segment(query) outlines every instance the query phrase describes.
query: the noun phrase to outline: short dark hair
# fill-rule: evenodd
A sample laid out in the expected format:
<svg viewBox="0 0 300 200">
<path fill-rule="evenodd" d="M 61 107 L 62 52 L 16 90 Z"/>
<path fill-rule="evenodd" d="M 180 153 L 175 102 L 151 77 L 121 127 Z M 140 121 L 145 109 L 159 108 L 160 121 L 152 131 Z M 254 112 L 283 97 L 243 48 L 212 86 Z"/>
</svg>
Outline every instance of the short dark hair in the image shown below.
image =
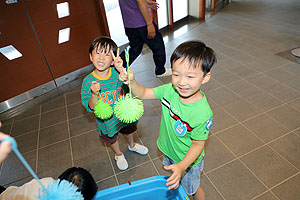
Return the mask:
<svg viewBox="0 0 300 200">
<path fill-rule="evenodd" d="M 96 48 L 97 50 L 104 51 L 108 48 L 109 52 L 111 49 L 116 55 L 117 47 L 116 43 L 110 38 L 105 36 L 104 36 L 94 39 L 89 48 L 89 54 L 92 54 L 92 51 Z"/>
<path fill-rule="evenodd" d="M 179 59 L 182 58 L 184 59 L 181 61 L 187 61 L 190 65 L 194 67 L 198 67 L 201 66 L 204 73 L 204 76 L 210 71 L 213 65 L 217 60 L 215 53 L 210 47 L 208 47 L 201 41 L 193 40 L 195 41 L 188 41 L 181 44 L 177 47 L 176 48 L 173 52 L 170 59 L 171 66 L 172 68 L 173 63 Z M 202 67 L 201 65 L 202 62 Z"/>
<path fill-rule="evenodd" d="M 98 187 L 94 179 L 90 173 L 86 170 L 82 168 L 78 167 L 71 167 L 64 171 L 58 178 L 58 179 L 62 180 L 66 180 L 72 183 L 78 187 L 78 190 L 76 191 L 80 191 L 83 196 L 85 200 L 92 200 L 95 195 L 97 191 Z"/>
</svg>

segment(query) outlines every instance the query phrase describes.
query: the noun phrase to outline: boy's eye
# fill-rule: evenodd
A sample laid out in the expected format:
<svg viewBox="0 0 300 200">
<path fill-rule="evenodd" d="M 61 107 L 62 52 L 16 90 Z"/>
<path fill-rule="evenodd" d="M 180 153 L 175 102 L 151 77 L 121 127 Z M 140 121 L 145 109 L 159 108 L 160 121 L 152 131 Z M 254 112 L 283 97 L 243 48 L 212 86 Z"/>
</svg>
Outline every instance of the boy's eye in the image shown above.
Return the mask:
<svg viewBox="0 0 300 200">
<path fill-rule="evenodd" d="M 177 74 L 171 74 L 176 77 L 180 75 Z"/>
<path fill-rule="evenodd" d="M 195 77 L 193 76 L 188 76 L 188 78 L 192 79 L 193 78 Z"/>
</svg>

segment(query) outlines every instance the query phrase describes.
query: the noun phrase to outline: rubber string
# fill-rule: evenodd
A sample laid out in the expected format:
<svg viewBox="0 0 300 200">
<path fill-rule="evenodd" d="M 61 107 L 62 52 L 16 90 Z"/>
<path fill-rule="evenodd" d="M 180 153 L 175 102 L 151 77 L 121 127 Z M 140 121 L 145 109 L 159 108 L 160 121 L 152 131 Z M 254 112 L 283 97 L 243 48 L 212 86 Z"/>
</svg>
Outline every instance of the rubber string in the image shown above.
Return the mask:
<svg viewBox="0 0 300 200">
<path fill-rule="evenodd" d="M 1 142 L 9 142 L 11 143 L 11 147 L 14 152 L 23 164 L 31 174 L 38 182 L 42 187 L 43 191 L 46 191 L 46 189 L 44 185 L 43 185 L 38 177 L 32 169 L 24 158 L 21 154 L 17 148 L 17 144 L 14 138 L 10 137 L 9 137 L 2 139 Z"/>
<path fill-rule="evenodd" d="M 128 77 L 128 83 L 130 98 L 131 96 L 131 91 L 130 80 L 129 65 L 129 48 L 128 46 L 126 50 L 125 48 L 125 53 L 126 67 L 127 65 L 126 69 L 127 67 Z"/>
</svg>

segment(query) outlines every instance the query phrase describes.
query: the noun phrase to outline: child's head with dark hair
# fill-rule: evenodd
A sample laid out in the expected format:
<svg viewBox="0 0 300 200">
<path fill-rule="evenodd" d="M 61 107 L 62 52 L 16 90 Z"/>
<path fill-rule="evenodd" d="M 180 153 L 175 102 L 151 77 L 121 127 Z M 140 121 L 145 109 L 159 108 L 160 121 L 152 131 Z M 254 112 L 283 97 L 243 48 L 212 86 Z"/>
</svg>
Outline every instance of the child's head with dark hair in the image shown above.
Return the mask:
<svg viewBox="0 0 300 200">
<path fill-rule="evenodd" d="M 204 74 L 203 73 L 204 77 L 209 71 L 210 73 L 211 68 L 216 61 L 216 56 L 214 52 L 211 48 L 206 46 L 203 42 L 199 41 L 189 41 L 181 44 L 176 48 L 171 56 L 170 63 L 171 61 L 171 66 L 173 66 L 173 63 L 179 59 L 182 58 L 181 62 L 188 62 L 191 67 L 200 67 Z"/>
<path fill-rule="evenodd" d="M 93 54 L 92 53 L 94 49 L 98 52 L 102 52 L 107 53 L 107 52 L 109 53 L 111 49 L 116 55 L 117 47 L 116 43 L 110 38 L 105 36 L 103 36 L 101 37 L 97 38 L 91 43 L 89 50 L 89 54 Z"/>
<path fill-rule="evenodd" d="M 96 38 L 92 43 L 90 46 L 89 50 L 89 54 L 90 60 L 93 64 L 95 68 L 95 74 L 101 77 L 106 77 L 108 74 L 111 66 L 114 65 L 114 61 L 113 54 L 116 54 L 117 50 L 118 49 L 116 44 L 112 39 L 108 37 L 102 36 L 103 37 Z"/>
<path fill-rule="evenodd" d="M 98 188 L 96 183 L 94 179 L 90 173 L 86 170 L 82 168 L 78 167 L 73 167 L 64 171 L 58 178 L 58 179 L 62 180 L 66 180 L 72 183 L 78 187 L 78 190 L 76 191 L 80 191 L 82 194 L 85 200 L 92 200 L 96 193 Z"/>
<path fill-rule="evenodd" d="M 181 44 L 176 48 L 171 56 L 172 78 L 172 82 L 173 86 L 179 95 L 182 102 L 185 103 L 193 103 L 198 101 L 203 98 L 203 94 L 200 90 L 201 85 L 207 83 L 210 79 L 211 74 L 210 71 L 213 65 L 216 61 L 216 56 L 213 50 L 200 41 L 189 41 Z"/>
</svg>

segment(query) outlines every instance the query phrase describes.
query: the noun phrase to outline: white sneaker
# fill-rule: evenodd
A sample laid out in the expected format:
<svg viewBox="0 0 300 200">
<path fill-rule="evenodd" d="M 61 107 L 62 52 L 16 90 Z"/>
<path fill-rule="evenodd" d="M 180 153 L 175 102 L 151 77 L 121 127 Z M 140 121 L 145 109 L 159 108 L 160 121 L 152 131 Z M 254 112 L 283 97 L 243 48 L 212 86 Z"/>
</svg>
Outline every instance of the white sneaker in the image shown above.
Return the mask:
<svg viewBox="0 0 300 200">
<path fill-rule="evenodd" d="M 115 157 L 116 163 L 119 169 L 122 170 L 126 170 L 128 168 L 128 164 L 126 159 L 125 158 L 124 154 L 122 153 L 123 154 L 119 156 L 115 155 Z"/>
<path fill-rule="evenodd" d="M 131 151 L 133 151 L 142 155 L 146 155 L 148 152 L 148 148 L 140 144 L 136 143 L 135 144 L 135 145 L 132 149 L 128 144 L 128 149 Z"/>
<path fill-rule="evenodd" d="M 172 74 L 172 69 L 170 68 L 165 68 L 166 71 L 164 71 L 166 72 L 160 75 L 156 75 L 156 77 L 159 77 L 157 78 L 162 77 L 173 75 Z"/>
</svg>

